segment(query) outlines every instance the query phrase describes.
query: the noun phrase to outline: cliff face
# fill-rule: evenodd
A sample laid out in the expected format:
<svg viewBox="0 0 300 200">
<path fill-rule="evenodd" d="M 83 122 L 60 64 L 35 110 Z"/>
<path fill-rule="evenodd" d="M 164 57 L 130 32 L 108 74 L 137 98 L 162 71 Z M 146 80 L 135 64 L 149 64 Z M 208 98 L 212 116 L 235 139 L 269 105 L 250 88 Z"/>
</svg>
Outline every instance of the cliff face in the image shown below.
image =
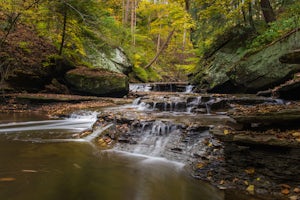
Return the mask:
<svg viewBox="0 0 300 200">
<path fill-rule="evenodd" d="M 294 56 L 292 56 L 293 61 L 290 62 L 286 60 L 290 56 L 283 56 L 290 52 L 300 48 L 300 43 L 296 42 L 300 39 L 300 31 L 293 31 L 257 52 L 250 55 L 246 55 L 244 42 L 242 41 L 240 37 L 235 37 L 229 41 L 219 49 L 201 62 L 201 70 L 194 74 L 190 81 L 198 86 L 199 89 L 207 90 L 208 92 L 229 93 L 237 93 L 241 92 L 250 93 L 255 93 L 262 90 L 270 89 L 291 79 L 296 72 L 300 71 L 300 62 L 293 62 L 296 60 Z"/>
</svg>

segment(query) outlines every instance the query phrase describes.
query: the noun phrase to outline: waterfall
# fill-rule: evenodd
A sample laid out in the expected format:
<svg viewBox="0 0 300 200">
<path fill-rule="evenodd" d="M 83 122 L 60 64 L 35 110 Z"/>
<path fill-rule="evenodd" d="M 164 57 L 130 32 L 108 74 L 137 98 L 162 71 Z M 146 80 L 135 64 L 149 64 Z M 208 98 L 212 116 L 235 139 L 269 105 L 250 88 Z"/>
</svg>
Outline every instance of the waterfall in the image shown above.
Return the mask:
<svg viewBox="0 0 300 200">
<path fill-rule="evenodd" d="M 192 93 L 192 92 L 194 88 L 194 86 L 192 85 L 187 85 L 185 88 L 184 94 L 185 93 Z"/>
</svg>

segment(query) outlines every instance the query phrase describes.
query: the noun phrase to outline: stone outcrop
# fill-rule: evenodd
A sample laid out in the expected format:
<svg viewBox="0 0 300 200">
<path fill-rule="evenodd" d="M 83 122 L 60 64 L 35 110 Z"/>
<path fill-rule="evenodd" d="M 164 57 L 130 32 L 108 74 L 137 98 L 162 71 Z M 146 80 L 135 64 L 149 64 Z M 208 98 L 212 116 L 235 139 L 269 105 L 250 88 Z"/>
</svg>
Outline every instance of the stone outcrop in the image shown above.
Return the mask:
<svg viewBox="0 0 300 200">
<path fill-rule="evenodd" d="M 298 49 L 287 53 L 283 55 L 279 58 L 280 62 L 284 63 L 295 64 L 300 64 L 300 49 Z"/>
<path fill-rule="evenodd" d="M 102 50 L 90 46 L 87 50 L 88 51 L 86 60 L 91 63 L 94 67 L 98 68 L 105 69 L 116 72 L 125 74 L 129 74 L 132 70 L 132 65 L 130 61 L 125 53 L 122 48 L 118 47 L 116 48 L 106 47 L 106 53 Z"/>
<path fill-rule="evenodd" d="M 108 96 L 121 97 L 127 94 L 129 89 L 128 77 L 124 74 L 118 73 L 96 68 L 92 69 L 84 67 L 80 67 L 70 71 L 68 71 L 65 77 L 67 84 L 71 89 L 73 91 L 79 94 L 86 95 L 104 96 Z"/>
<path fill-rule="evenodd" d="M 296 62 L 295 49 L 299 49 L 300 45 L 295 42 L 300 39 L 300 31 L 294 31 L 277 41 L 263 48 L 258 52 L 250 54 L 244 51 L 245 45 L 239 40 L 242 38 L 234 38 L 209 57 L 202 62 L 202 69 L 198 73 L 193 75 L 192 82 L 193 84 L 197 84 L 200 89 L 205 89 L 210 92 L 231 93 L 242 92 L 253 93 L 261 90 L 265 90 L 276 86 L 283 83 L 291 78 L 295 72 L 300 71 L 300 64 Z M 286 56 L 285 53 L 293 51 L 295 52 Z"/>
<path fill-rule="evenodd" d="M 259 105 L 251 107 L 240 107 L 229 115 L 237 122 L 239 128 L 234 128 L 229 126 L 225 127 L 216 127 L 210 132 L 224 143 L 224 158 L 226 162 L 223 166 L 225 171 L 244 171 L 248 174 L 254 177 L 266 177 L 271 178 L 274 183 L 281 184 L 287 182 L 295 186 L 299 185 L 300 160 L 299 156 L 300 148 L 300 136 L 299 125 L 300 113 L 298 102 L 285 105 Z M 256 184 L 254 181 L 252 184 Z"/>
</svg>

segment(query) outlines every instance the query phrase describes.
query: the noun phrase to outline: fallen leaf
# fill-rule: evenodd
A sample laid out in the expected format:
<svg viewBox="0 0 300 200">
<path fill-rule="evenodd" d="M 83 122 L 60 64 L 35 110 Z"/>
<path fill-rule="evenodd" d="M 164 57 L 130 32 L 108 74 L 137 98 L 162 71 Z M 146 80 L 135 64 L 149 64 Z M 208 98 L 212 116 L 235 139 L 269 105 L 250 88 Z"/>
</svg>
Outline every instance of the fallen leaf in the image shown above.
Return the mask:
<svg viewBox="0 0 300 200">
<path fill-rule="evenodd" d="M 246 185 L 249 185 L 249 182 L 248 181 L 244 181 L 245 186 Z"/>
<path fill-rule="evenodd" d="M 292 190 L 296 193 L 300 193 L 300 188 L 296 188 L 298 187 L 294 188 L 294 190 Z"/>
<path fill-rule="evenodd" d="M 76 163 L 73 163 L 73 166 L 78 169 L 81 169 L 81 166 Z"/>
<path fill-rule="evenodd" d="M 290 190 L 286 188 L 284 189 L 282 189 L 281 192 L 282 194 L 287 195 L 290 193 Z"/>
<path fill-rule="evenodd" d="M 296 132 L 292 133 L 293 136 L 296 137 L 300 137 L 300 132 Z"/>
<path fill-rule="evenodd" d="M 249 185 L 246 190 L 247 191 L 251 194 L 254 194 L 254 185 Z"/>
<path fill-rule="evenodd" d="M 12 177 L 2 177 L 4 178 L 0 178 L 1 183 L 2 182 L 6 182 L 15 181 L 16 179 Z"/>
<path fill-rule="evenodd" d="M 223 181 L 222 179 L 219 184 L 222 185 L 225 183 L 224 179 Z"/>
<path fill-rule="evenodd" d="M 257 177 L 256 180 L 259 181 L 262 179 L 259 177 Z"/>
<path fill-rule="evenodd" d="M 224 135 L 228 135 L 230 133 L 229 130 L 225 129 L 224 131 Z"/>
<path fill-rule="evenodd" d="M 253 168 L 249 168 L 244 171 L 248 174 L 254 174 L 255 173 L 255 169 Z"/>
<path fill-rule="evenodd" d="M 35 170 L 29 170 L 26 169 L 22 170 L 22 172 L 27 173 L 37 173 L 39 171 Z"/>
<path fill-rule="evenodd" d="M 284 188 L 290 189 L 292 187 L 290 185 L 286 184 L 280 184 L 281 187 Z"/>
<path fill-rule="evenodd" d="M 298 196 L 294 195 L 295 196 L 290 196 L 289 199 L 292 200 L 298 200 Z"/>
<path fill-rule="evenodd" d="M 204 167 L 205 166 L 204 163 L 198 163 L 197 166 L 198 169 L 200 169 Z"/>
<path fill-rule="evenodd" d="M 232 181 L 234 183 L 238 181 L 239 179 L 235 177 Z"/>
</svg>

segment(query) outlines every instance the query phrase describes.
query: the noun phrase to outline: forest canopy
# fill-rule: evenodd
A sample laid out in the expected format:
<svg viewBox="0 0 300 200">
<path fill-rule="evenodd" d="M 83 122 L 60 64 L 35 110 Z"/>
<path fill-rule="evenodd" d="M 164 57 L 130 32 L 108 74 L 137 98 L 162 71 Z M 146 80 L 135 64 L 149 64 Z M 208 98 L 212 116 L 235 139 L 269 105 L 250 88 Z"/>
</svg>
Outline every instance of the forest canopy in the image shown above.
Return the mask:
<svg viewBox="0 0 300 200">
<path fill-rule="evenodd" d="M 251 33 L 247 39 L 247 52 L 253 52 L 270 43 L 289 31 L 299 27 L 300 7 L 300 2 L 296 0 L 171 0 L 93 0 L 86 1 L 77 0 L 5 0 L 0 2 L 1 37 L 0 41 L 2 47 L 10 33 L 14 31 L 14 26 L 19 23 L 25 24 L 37 32 L 39 36 L 45 38 L 55 45 L 57 49 L 57 54 L 66 57 L 74 62 L 92 67 L 92 62 L 86 58 L 88 54 L 94 54 L 100 51 L 109 53 L 110 48 L 122 47 L 134 65 L 131 79 L 135 81 L 181 80 L 185 79 L 187 73 L 194 71 L 199 60 L 213 52 L 225 41 L 234 34 Z"/>
</svg>

